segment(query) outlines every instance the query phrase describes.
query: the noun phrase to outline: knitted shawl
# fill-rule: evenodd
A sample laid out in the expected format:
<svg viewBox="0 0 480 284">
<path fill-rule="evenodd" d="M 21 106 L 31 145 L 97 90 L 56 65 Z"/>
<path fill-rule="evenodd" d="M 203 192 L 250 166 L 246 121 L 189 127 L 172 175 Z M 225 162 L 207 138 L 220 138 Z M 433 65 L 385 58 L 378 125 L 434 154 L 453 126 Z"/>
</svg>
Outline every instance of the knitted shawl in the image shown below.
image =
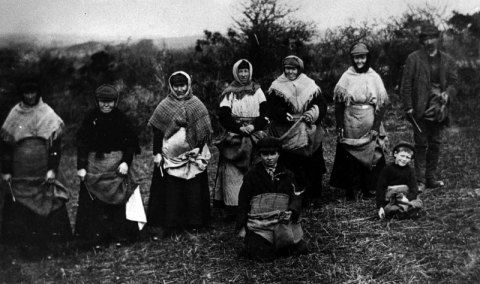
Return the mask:
<svg viewBox="0 0 480 284">
<path fill-rule="evenodd" d="M 190 147 L 194 148 L 203 143 L 209 142 L 213 131 L 210 121 L 209 114 L 205 106 L 197 97 L 193 95 L 191 85 L 191 79 L 189 75 L 182 71 L 177 71 L 172 74 L 169 79 L 170 92 L 168 96 L 160 102 L 149 121 L 149 124 L 163 132 L 165 140 L 169 138 L 174 134 L 182 127 L 186 127 L 186 139 Z M 188 88 L 186 96 L 180 98 L 174 91 L 170 82 L 171 77 L 179 73 L 185 75 L 188 80 Z"/>
<path fill-rule="evenodd" d="M 268 91 L 269 94 L 273 94 L 281 97 L 290 105 L 291 105 L 296 114 L 302 113 L 306 111 L 310 102 L 315 98 L 321 93 L 320 86 L 316 85 L 315 81 L 310 78 L 303 73 L 301 73 L 295 80 L 291 81 L 283 74 L 276 79 L 271 85 Z"/>
<path fill-rule="evenodd" d="M 62 119 L 55 113 L 53 109 L 49 106 L 40 98 L 38 104 L 32 107 L 26 107 L 23 103 L 19 103 L 12 108 L 5 121 L 1 129 L 1 139 L 9 144 L 14 144 L 23 139 L 31 137 L 39 137 L 51 142 L 61 135 L 64 125 Z"/>
<path fill-rule="evenodd" d="M 334 100 L 338 102 L 345 102 L 346 105 L 357 104 L 369 104 L 374 105 L 376 109 L 382 106 L 388 102 L 388 95 L 381 78 L 371 67 L 366 73 L 357 73 L 353 67 L 349 67 L 344 73 L 335 87 L 334 92 Z"/>
</svg>

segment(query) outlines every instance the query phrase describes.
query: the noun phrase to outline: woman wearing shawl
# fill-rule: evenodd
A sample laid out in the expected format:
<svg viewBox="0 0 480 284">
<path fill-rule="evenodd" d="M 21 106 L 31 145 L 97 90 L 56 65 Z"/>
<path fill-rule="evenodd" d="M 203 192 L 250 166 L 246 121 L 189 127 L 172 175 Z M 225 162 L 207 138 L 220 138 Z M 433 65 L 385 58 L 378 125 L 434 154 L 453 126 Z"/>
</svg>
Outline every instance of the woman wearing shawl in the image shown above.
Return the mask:
<svg viewBox="0 0 480 284">
<path fill-rule="evenodd" d="M 302 59 L 292 55 L 286 57 L 283 61 L 284 73 L 271 84 L 267 97 L 269 108 L 269 116 L 271 123 L 269 131 L 272 136 L 279 137 L 282 142 L 281 162 L 294 172 L 297 182 L 306 192 L 305 198 L 317 199 L 321 196 L 322 186 L 322 176 L 326 171 L 322 148 L 323 130 L 320 123 L 325 115 L 327 106 L 319 86 L 313 80 L 303 73 L 304 66 Z"/>
<path fill-rule="evenodd" d="M 234 218 L 236 215 L 235 209 L 238 205 L 238 195 L 244 176 L 252 162 L 252 153 L 254 145 L 258 140 L 267 134 L 262 131 L 268 123 L 266 116 L 266 98 L 258 83 L 252 82 L 252 75 L 253 69 L 251 64 L 248 60 L 242 59 L 233 64 L 233 75 L 235 79 L 222 93 L 219 111 L 219 119 L 222 126 L 227 131 L 226 135 L 219 146 L 221 156 L 215 186 L 215 201 L 227 206 L 228 216 Z"/>
<path fill-rule="evenodd" d="M 117 246 L 121 246 L 122 242 L 133 242 L 138 232 L 137 223 L 126 219 L 125 212 L 125 205 L 129 194 L 135 185 L 131 181 L 129 171 L 134 155 L 140 152 L 138 139 L 128 119 L 117 107 L 119 96 L 114 86 L 108 85 L 101 85 L 95 92 L 97 106 L 86 115 L 77 134 L 77 174 L 81 181 L 79 196 L 79 205 L 76 219 L 75 236 L 81 245 L 86 247 L 106 245 L 111 241 L 115 241 Z"/>
<path fill-rule="evenodd" d="M 2 152 L 2 190 L 6 193 L 3 214 L 2 238 L 4 242 L 13 245 L 17 245 L 29 256 L 36 256 L 48 252 L 49 244 L 70 240 L 72 233 L 65 204 L 69 197 L 68 192 L 56 179 L 61 153 L 61 138 L 64 125 L 63 121 L 47 104 L 43 102 L 37 84 L 30 82 L 25 82 L 20 87 L 19 93 L 22 101 L 13 107 L 6 119 L 0 131 Z"/>
<path fill-rule="evenodd" d="M 375 189 L 378 174 L 385 165 L 384 150 L 383 150 L 386 133 L 381 123 L 388 98 L 384 85 L 380 77 L 370 66 L 370 56 L 367 46 L 361 42 L 352 47 L 351 54 L 352 65 L 341 77 L 334 90 L 335 112 L 338 135 L 338 141 L 335 159 L 330 182 L 332 186 L 345 189 L 347 200 L 355 200 L 355 191 L 361 191 L 364 198 L 370 198 L 375 196 L 370 191 Z"/>
<path fill-rule="evenodd" d="M 154 233 L 154 241 L 158 238 L 160 234 L 167 235 L 183 229 L 197 229 L 208 225 L 210 217 L 210 200 L 207 171 L 207 164 L 211 156 L 207 144 L 210 140 L 212 131 L 209 115 L 207 109 L 199 99 L 193 95 L 190 76 L 182 71 L 177 71 L 170 76 L 169 81 L 170 92 L 167 97 L 160 102 L 149 121 L 154 133 L 153 145 L 154 165 L 154 170 L 151 187 L 147 216 L 148 223 Z"/>
</svg>

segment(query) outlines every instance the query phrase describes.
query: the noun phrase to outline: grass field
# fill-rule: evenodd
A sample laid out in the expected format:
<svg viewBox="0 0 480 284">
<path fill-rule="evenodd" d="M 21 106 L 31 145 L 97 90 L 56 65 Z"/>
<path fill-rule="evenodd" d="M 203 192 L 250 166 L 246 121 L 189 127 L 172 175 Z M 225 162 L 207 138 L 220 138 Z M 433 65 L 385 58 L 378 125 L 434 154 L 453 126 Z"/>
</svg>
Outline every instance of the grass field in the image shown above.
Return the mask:
<svg viewBox="0 0 480 284">
<path fill-rule="evenodd" d="M 159 242 L 151 242 L 147 238 L 129 247 L 117 248 L 111 247 L 103 251 L 77 252 L 66 249 L 57 256 L 35 262 L 24 261 L 11 254 L 1 256 L 0 282 L 8 282 L 135 283 L 140 282 L 181 283 L 226 283 L 230 282 L 251 283 L 375 283 L 480 283 L 480 182 L 479 145 L 480 129 L 473 119 L 459 127 L 450 127 L 444 134 L 444 145 L 441 161 L 441 175 L 447 183 L 444 188 L 423 192 L 422 197 L 427 215 L 417 220 L 399 220 L 382 221 L 377 218 L 374 201 L 344 202 L 342 192 L 325 189 L 321 206 L 304 211 L 302 222 L 306 237 L 312 248 L 311 254 L 298 257 L 282 258 L 267 264 L 253 262 L 237 256 L 243 244 L 235 235 L 233 224 L 222 223 L 214 210 L 212 229 L 195 235 L 185 234 L 172 237 Z M 76 208 L 76 194 L 79 185 L 75 178 L 75 161 L 72 154 L 66 153 L 63 158 L 61 167 L 74 194 L 69 206 L 72 221 Z M 395 114 L 391 114 L 386 122 L 391 145 L 402 139 L 410 139 L 409 129 Z M 136 167 L 141 169 L 144 196 L 148 195 L 151 166 L 150 155 L 147 149 L 141 156 Z M 335 144 L 334 137 L 330 132 L 324 144 L 327 169 L 331 169 Z M 210 171 L 210 176 L 215 174 L 214 164 Z M 324 185 L 328 180 L 328 173 L 324 178 Z"/>
</svg>

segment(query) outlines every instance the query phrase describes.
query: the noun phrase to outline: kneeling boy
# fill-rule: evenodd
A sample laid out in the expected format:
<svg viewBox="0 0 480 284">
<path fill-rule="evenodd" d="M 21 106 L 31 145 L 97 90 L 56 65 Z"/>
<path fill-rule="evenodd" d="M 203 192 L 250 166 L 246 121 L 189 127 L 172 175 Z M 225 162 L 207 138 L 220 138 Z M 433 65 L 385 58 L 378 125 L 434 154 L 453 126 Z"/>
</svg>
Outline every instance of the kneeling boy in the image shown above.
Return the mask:
<svg viewBox="0 0 480 284">
<path fill-rule="evenodd" d="M 306 244 L 303 240 L 303 231 L 298 221 L 301 208 L 301 192 L 297 192 L 295 187 L 294 174 L 278 163 L 279 154 L 281 147 L 280 141 L 276 138 L 268 137 L 259 141 L 257 145 L 261 158 L 261 162 L 255 165 L 245 176 L 239 194 L 239 213 L 236 227 L 246 231 L 245 238 L 245 244 L 246 254 L 251 258 L 263 261 L 272 261 L 276 256 L 307 252 Z"/>
</svg>

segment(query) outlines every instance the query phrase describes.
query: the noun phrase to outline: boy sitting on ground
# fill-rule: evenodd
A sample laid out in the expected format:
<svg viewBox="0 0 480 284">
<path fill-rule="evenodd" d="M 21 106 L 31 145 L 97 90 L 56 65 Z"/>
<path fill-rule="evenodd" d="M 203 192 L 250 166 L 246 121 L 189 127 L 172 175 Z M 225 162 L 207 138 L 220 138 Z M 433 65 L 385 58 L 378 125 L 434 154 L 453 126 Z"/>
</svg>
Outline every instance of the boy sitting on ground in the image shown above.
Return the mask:
<svg viewBox="0 0 480 284">
<path fill-rule="evenodd" d="M 298 221 L 301 208 L 301 192 L 295 192 L 294 174 L 278 162 L 281 143 L 277 138 L 268 137 L 260 140 L 257 145 L 261 158 L 261 162 L 255 165 L 245 176 L 239 194 L 239 211 L 237 229 L 241 229 L 241 236 L 245 236 L 245 251 L 248 257 L 262 261 L 271 261 L 277 256 L 304 253 L 308 252 L 306 244 L 303 240 L 303 231 Z"/>
<path fill-rule="evenodd" d="M 418 186 L 413 168 L 409 166 L 414 154 L 414 149 L 413 145 L 407 142 L 401 142 L 393 148 L 394 162 L 384 168 L 380 174 L 377 184 L 377 202 L 378 214 L 381 219 L 396 217 L 400 219 L 411 218 L 417 216 L 422 206 L 422 202 L 418 197 Z"/>
</svg>

